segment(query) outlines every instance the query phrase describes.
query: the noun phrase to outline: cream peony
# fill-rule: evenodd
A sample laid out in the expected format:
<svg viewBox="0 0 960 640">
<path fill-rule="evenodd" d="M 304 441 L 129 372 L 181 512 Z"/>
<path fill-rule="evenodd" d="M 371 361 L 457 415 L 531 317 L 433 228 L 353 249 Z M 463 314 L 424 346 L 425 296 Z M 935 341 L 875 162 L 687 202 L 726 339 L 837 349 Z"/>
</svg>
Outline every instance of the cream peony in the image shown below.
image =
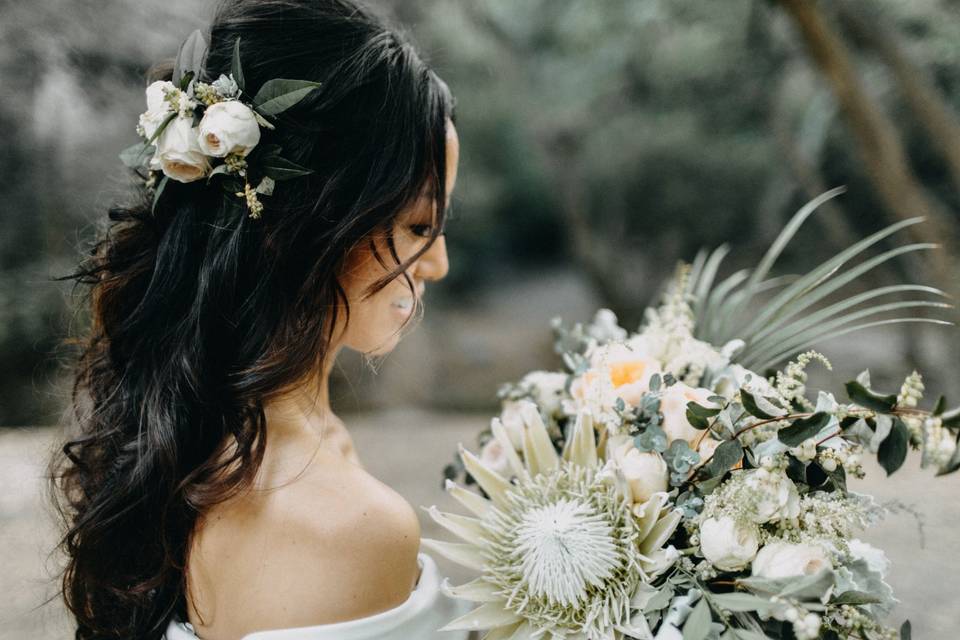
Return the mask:
<svg viewBox="0 0 960 640">
<path fill-rule="evenodd" d="M 752 575 L 767 578 L 780 578 L 814 574 L 823 569 L 832 569 L 832 564 L 824 549 L 820 545 L 810 544 L 797 544 L 782 542 L 774 542 L 766 545 L 760 550 L 752 564 Z"/>
<path fill-rule="evenodd" d="M 159 165 L 165 175 L 180 182 L 191 182 L 205 177 L 210 169 L 209 160 L 200 147 L 197 141 L 196 129 L 192 127 L 192 122 L 190 118 L 177 117 L 163 131 L 157 140 L 157 147 L 154 159 Z"/>
<path fill-rule="evenodd" d="M 199 126 L 198 142 L 204 153 L 214 157 L 224 157 L 230 154 L 245 156 L 260 142 L 260 128 L 252 109 L 238 101 L 226 101 L 211 105 L 205 111 Z"/>
<path fill-rule="evenodd" d="M 655 493 L 668 491 L 669 473 L 667 465 L 660 454 L 656 452 L 642 452 L 635 447 L 631 436 L 614 436 L 608 443 L 608 450 L 615 465 L 619 468 L 631 490 L 632 500 L 635 504 L 646 503 Z"/>
<path fill-rule="evenodd" d="M 663 423 L 662 427 L 667 436 L 668 442 L 676 440 L 683 440 L 687 442 L 693 447 L 698 439 L 703 436 L 703 431 L 694 428 L 686 418 L 687 404 L 692 401 L 706 407 L 713 407 L 717 406 L 707 399 L 714 394 L 708 389 L 691 387 L 681 382 L 677 382 L 664 390 L 661 396 L 660 410 L 663 415 Z"/>
<path fill-rule="evenodd" d="M 658 361 L 643 351 L 635 350 L 622 343 L 611 343 L 595 349 L 591 355 L 591 363 L 596 370 L 607 377 L 614 390 L 615 396 L 634 406 L 639 405 L 642 396 L 649 391 L 650 380 L 656 374 L 663 374 Z"/>
<path fill-rule="evenodd" d="M 755 527 L 743 524 L 739 525 L 734 519 L 728 516 L 707 518 L 700 525 L 700 547 L 702 556 L 720 571 L 737 571 L 743 569 L 753 560 L 757 553 L 759 545 L 758 536 Z"/>
</svg>

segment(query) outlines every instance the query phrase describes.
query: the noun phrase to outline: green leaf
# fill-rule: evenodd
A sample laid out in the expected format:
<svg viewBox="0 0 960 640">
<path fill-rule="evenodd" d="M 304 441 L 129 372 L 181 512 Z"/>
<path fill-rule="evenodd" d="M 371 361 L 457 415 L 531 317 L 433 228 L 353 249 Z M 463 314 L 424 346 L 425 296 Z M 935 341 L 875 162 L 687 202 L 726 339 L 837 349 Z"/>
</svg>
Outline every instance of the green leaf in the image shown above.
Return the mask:
<svg viewBox="0 0 960 640">
<path fill-rule="evenodd" d="M 878 452 L 878 459 L 881 465 L 886 471 L 888 476 L 900 468 L 905 460 L 907 453 L 907 447 L 909 439 L 909 433 L 907 427 L 899 417 L 894 417 L 893 422 L 893 426 L 889 435 L 881 442 Z"/>
<path fill-rule="evenodd" d="M 896 406 L 897 400 L 897 395 L 883 395 L 866 388 L 865 386 L 854 380 L 847 382 L 845 386 L 848 395 L 852 401 L 866 408 L 885 413 L 889 412 Z"/>
<path fill-rule="evenodd" d="M 795 420 L 791 425 L 779 430 L 777 435 L 779 440 L 784 444 L 790 447 L 798 446 L 803 442 L 819 433 L 830 421 L 831 415 L 824 412 L 818 412 L 807 418 Z"/>
<path fill-rule="evenodd" d="M 200 72 L 206 53 L 208 45 L 204 36 L 201 30 L 197 29 L 188 37 L 179 50 L 174 67 L 173 78 L 173 83 L 181 87 L 183 79 L 188 72 L 193 72 L 195 76 Z"/>
<path fill-rule="evenodd" d="M 710 596 L 714 603 L 725 610 L 732 612 L 763 611 L 770 609 L 773 606 L 769 600 L 752 594 L 739 592 L 734 593 L 714 594 Z"/>
<path fill-rule="evenodd" d="M 960 426 L 960 407 L 944 412 L 940 416 L 943 426 Z"/>
<path fill-rule="evenodd" d="M 855 590 L 849 590 L 837 595 L 830 600 L 830 604 L 835 605 L 864 605 L 881 603 L 882 600 L 870 594 Z"/>
<path fill-rule="evenodd" d="M 912 636 L 912 627 L 910 621 L 906 620 L 902 625 L 900 631 L 900 636 L 901 640 L 911 640 Z"/>
<path fill-rule="evenodd" d="M 686 406 L 686 417 L 688 421 L 694 428 L 702 430 L 708 428 L 709 424 L 709 419 L 719 414 L 721 410 L 720 408 L 711 408 L 705 407 L 693 401 L 689 401 Z"/>
<path fill-rule="evenodd" d="M 186 91 L 188 88 L 191 81 L 192 81 L 196 74 L 194 71 L 188 71 L 183 74 L 179 83 L 179 87 L 181 91 Z"/>
<path fill-rule="evenodd" d="M 741 443 L 736 439 L 727 440 L 720 444 L 714 452 L 713 456 L 707 466 L 707 471 L 710 476 L 720 476 L 733 467 L 740 461 L 743 455 L 743 449 Z"/>
<path fill-rule="evenodd" d="M 313 171 L 284 158 L 275 155 L 263 158 L 261 167 L 265 175 L 276 181 L 283 181 L 306 175 L 313 173 Z"/>
<path fill-rule="evenodd" d="M 752 416 L 762 419 L 768 419 L 777 417 L 760 409 L 755 398 L 750 392 L 745 389 L 740 389 L 741 401 L 745 410 Z"/>
<path fill-rule="evenodd" d="M 146 159 L 154 154 L 155 147 L 144 142 L 140 142 L 121 151 L 119 157 L 125 166 L 135 169 L 141 167 Z"/>
<path fill-rule="evenodd" d="M 938 416 L 944 413 L 946 409 L 946 399 L 944 395 L 940 395 L 938 398 L 932 413 L 933 416 Z"/>
<path fill-rule="evenodd" d="M 152 144 L 163 132 L 166 128 L 178 115 L 175 111 L 166 116 L 159 126 L 157 128 L 152 136 L 147 140 L 146 144 Z"/>
<path fill-rule="evenodd" d="M 163 192 L 169 181 L 169 176 L 164 176 L 156 187 L 151 209 L 152 212 L 155 212 L 157 204 Z"/>
<path fill-rule="evenodd" d="M 320 83 L 300 80 L 278 79 L 273 79 L 265 82 L 254 98 L 257 111 L 266 116 L 275 116 L 294 106 L 313 90 L 321 86 Z"/>
<path fill-rule="evenodd" d="M 241 38 L 238 36 L 235 41 L 231 61 L 231 74 L 234 80 L 241 91 L 243 91 L 245 86 L 245 80 L 241 64 L 240 53 L 240 42 Z"/>
<path fill-rule="evenodd" d="M 683 628 L 683 640 L 704 640 L 710 632 L 711 616 L 709 605 L 706 599 L 702 597 L 690 614 Z"/>
</svg>

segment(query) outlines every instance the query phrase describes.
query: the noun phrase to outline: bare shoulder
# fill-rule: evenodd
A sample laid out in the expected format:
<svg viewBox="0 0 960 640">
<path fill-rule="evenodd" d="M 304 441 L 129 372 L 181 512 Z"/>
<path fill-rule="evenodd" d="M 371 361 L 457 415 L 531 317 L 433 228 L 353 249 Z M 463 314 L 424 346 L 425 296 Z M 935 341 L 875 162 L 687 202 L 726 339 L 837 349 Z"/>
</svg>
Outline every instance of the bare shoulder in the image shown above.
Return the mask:
<svg viewBox="0 0 960 640">
<path fill-rule="evenodd" d="M 217 519 L 206 519 L 194 546 L 199 576 L 190 583 L 213 597 L 202 597 L 198 606 L 214 614 L 212 624 L 200 627 L 204 637 L 238 637 L 251 631 L 326 624 L 368 616 L 401 604 L 409 595 L 416 579 L 420 531 L 417 516 L 406 500 L 358 466 L 341 456 L 321 453 L 295 482 L 253 495 L 228 509 Z"/>
</svg>

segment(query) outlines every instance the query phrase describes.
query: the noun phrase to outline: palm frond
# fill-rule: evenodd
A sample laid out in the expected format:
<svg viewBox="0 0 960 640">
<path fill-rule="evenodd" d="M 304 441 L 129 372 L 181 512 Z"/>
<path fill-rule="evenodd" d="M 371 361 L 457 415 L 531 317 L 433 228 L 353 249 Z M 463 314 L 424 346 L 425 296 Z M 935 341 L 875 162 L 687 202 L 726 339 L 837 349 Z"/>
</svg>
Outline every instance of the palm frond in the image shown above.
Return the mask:
<svg viewBox="0 0 960 640">
<path fill-rule="evenodd" d="M 847 297 L 826 307 L 817 309 L 815 305 L 872 270 L 899 256 L 937 248 L 931 243 L 910 244 L 889 250 L 847 268 L 847 263 L 894 234 L 908 227 L 922 222 L 923 218 L 913 218 L 896 222 L 847 247 L 806 274 L 769 277 L 775 263 L 806 220 L 814 213 L 819 205 L 843 192 L 843 187 L 822 194 L 805 205 L 792 217 L 755 268 L 735 272 L 717 284 L 717 274 L 730 249 L 725 245 L 710 253 L 700 252 L 689 273 L 687 288 L 696 322 L 695 337 L 719 346 L 733 339 L 744 340 L 745 346 L 737 356 L 738 362 L 759 371 L 776 364 L 818 342 L 867 328 L 905 322 L 922 322 L 951 325 L 946 321 L 923 317 L 890 318 L 849 326 L 859 320 L 893 311 L 952 308 L 949 304 L 937 300 L 919 299 L 858 306 L 884 296 L 912 292 L 939 298 L 947 297 L 945 293 L 932 287 L 908 284 L 898 284 L 881 287 Z M 775 292 L 769 300 L 760 302 L 758 297 L 771 291 Z"/>
</svg>

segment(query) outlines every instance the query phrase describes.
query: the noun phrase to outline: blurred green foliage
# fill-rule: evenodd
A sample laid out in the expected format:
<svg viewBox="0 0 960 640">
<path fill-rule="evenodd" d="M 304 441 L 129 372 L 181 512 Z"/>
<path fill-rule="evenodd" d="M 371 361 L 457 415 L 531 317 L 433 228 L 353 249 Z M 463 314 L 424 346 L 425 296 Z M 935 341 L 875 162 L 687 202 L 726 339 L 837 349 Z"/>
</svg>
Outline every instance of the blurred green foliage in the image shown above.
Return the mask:
<svg viewBox="0 0 960 640">
<path fill-rule="evenodd" d="M 849 185 L 850 191 L 820 225 L 798 239 L 792 259 L 806 267 L 856 235 L 890 222 L 855 152 L 852 137 L 788 15 L 769 0 L 604 0 L 396 0 L 371 3 L 398 17 L 458 97 L 458 124 L 463 152 L 449 240 L 453 271 L 442 288 L 448 301 L 466 305 L 473 292 L 505 277 L 531 277 L 544 266 L 572 265 L 588 274 L 609 304 L 633 321 L 679 258 L 690 258 L 699 247 L 733 243 L 732 267 L 747 264 L 767 245 L 790 214 L 820 186 Z M 44 0 L 28 3 L 0 0 L 0 125 L 5 133 L 0 165 L 0 375 L 0 424 L 40 424 L 56 420 L 65 400 L 57 345 L 84 320 L 70 316 L 68 289 L 47 279 L 68 272 L 103 219 L 106 204 L 124 194 L 127 179 L 115 154 L 135 140 L 136 115 L 142 110 L 143 71 L 155 60 L 173 56 L 180 41 L 209 16 L 211 3 L 188 0 L 136 3 L 119 0 Z M 931 78 L 954 114 L 960 110 L 960 9 L 955 0 L 861 0 L 872 15 L 888 24 L 906 55 Z M 898 125 L 916 175 L 956 221 L 960 203 L 942 159 L 931 148 L 886 67 L 851 34 L 843 32 L 871 97 Z M 830 3 L 820 2 L 821 11 L 843 31 Z"/>
</svg>

